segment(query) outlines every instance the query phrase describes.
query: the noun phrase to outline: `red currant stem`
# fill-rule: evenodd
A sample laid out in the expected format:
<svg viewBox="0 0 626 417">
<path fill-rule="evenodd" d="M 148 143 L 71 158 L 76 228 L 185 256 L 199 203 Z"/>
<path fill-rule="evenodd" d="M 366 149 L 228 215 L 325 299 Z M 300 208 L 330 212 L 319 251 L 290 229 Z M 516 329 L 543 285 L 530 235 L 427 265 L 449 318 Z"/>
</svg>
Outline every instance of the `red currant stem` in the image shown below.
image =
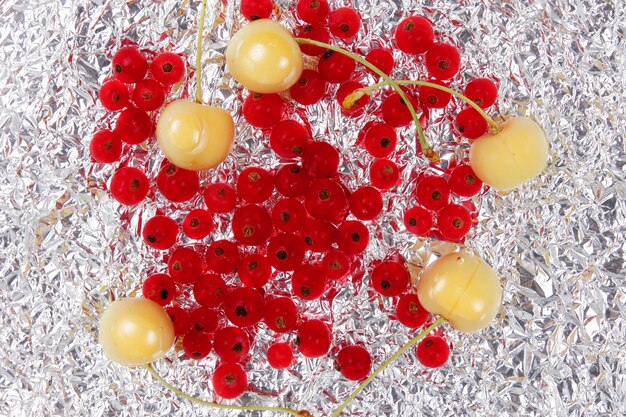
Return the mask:
<svg viewBox="0 0 626 417">
<path fill-rule="evenodd" d="M 201 65 L 202 51 L 203 31 L 205 23 L 206 8 L 207 0 L 203 0 L 199 19 L 198 28 L 198 32 L 196 54 L 196 102 L 202 104 L 201 77 Z"/>
<path fill-rule="evenodd" d="M 436 152 L 431 149 L 426 139 L 418 117 L 413 106 L 404 92 L 394 80 L 377 67 L 358 55 L 339 47 L 310 39 L 302 38 L 295 38 L 296 42 L 303 44 L 308 44 L 328 49 L 340 53 L 349 57 L 373 71 L 385 80 L 385 85 L 390 85 L 400 96 L 406 105 L 414 121 L 419 139 L 420 145 L 425 156 L 426 156 L 434 162 L 438 161 L 439 157 Z"/>
<path fill-rule="evenodd" d="M 446 92 L 458 98 L 466 103 L 476 110 L 487 122 L 491 126 L 492 133 L 496 133 L 500 130 L 496 122 L 476 103 L 462 94 L 450 88 L 426 81 L 402 80 L 393 80 L 399 85 L 414 85 L 430 87 L 439 90 Z M 351 95 L 355 95 L 357 101 L 359 97 L 355 94 L 360 90 L 364 94 L 370 95 L 372 91 L 380 87 L 391 85 L 385 81 L 366 87 L 354 91 Z M 344 103 L 350 98 L 350 94 L 344 101 Z"/>
<path fill-rule="evenodd" d="M 206 406 L 216 408 L 223 409 L 247 411 L 268 411 L 284 413 L 296 416 L 300 416 L 305 415 L 303 411 L 297 411 L 292 409 L 275 407 L 255 406 L 242 406 L 221 404 L 205 401 L 185 393 L 184 392 L 168 383 L 154 368 L 151 364 L 147 364 L 146 367 L 153 377 L 159 381 L 163 386 L 179 396 L 195 403 Z"/>
<path fill-rule="evenodd" d="M 389 365 L 397 359 L 426 336 L 434 329 L 446 320 L 442 317 L 441 317 L 408 342 L 382 364 L 362 383 L 351 394 L 330 417 L 338 417 L 342 412 L 355 397 L 379 374 Z"/>
</svg>

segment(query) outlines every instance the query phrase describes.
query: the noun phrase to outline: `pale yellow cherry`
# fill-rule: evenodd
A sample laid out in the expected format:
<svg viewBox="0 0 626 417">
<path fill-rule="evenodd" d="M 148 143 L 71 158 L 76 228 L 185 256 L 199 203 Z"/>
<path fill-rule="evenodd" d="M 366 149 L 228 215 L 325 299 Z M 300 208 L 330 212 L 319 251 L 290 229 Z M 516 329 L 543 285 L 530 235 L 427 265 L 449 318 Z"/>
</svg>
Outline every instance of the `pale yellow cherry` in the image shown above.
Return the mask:
<svg viewBox="0 0 626 417">
<path fill-rule="evenodd" d="M 526 183 L 538 175 L 545 169 L 548 159 L 548 142 L 543 129 L 536 123 L 529 118 L 516 117 L 508 120 L 501 126 L 501 130 L 495 134 L 487 134 L 479 138 L 472 143 L 470 151 L 470 164 L 475 173 L 482 181 L 498 191 L 508 191 Z"/>
<path fill-rule="evenodd" d="M 165 355 L 173 345 L 174 339 L 174 329 L 170 318 L 163 308 L 155 302 L 144 298 L 121 298 L 110 304 L 101 316 L 99 327 L 99 339 L 107 358 L 126 366 L 140 366 L 156 361 Z"/>
<path fill-rule="evenodd" d="M 278 22 L 268 19 L 260 19 L 249 23 L 237 32 L 231 39 L 226 51 L 226 61 L 228 70 L 238 82 L 250 91 L 263 94 L 276 93 L 286 90 L 299 80 L 303 69 L 303 60 L 301 51 L 299 46 L 290 33 Z"/>
<path fill-rule="evenodd" d="M 235 126 L 231 115 L 223 109 L 208 106 L 186 100 L 176 100 L 165 107 L 159 117 L 156 129 L 156 136 L 160 149 L 169 161 L 180 168 L 197 171 L 210 169 L 215 167 L 225 160 L 232 148 L 235 134 Z"/>
<path fill-rule="evenodd" d="M 499 280 L 494 270 L 483 260 L 477 256 L 464 251 L 451 253 L 440 258 L 426 268 L 419 279 L 417 289 L 419 301 L 427 311 L 443 316 L 457 329 L 463 332 L 476 332 L 486 327 L 493 319 L 500 308 L 502 297 L 502 291 Z"/>
</svg>

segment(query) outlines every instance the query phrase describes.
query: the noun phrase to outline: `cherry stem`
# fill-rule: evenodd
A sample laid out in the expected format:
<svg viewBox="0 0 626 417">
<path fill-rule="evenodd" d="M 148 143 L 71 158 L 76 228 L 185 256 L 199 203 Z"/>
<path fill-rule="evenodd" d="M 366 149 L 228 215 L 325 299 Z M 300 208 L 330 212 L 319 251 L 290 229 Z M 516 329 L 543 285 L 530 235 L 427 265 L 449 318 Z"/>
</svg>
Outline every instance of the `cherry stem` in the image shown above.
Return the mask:
<svg viewBox="0 0 626 417">
<path fill-rule="evenodd" d="M 222 404 L 205 401 L 185 393 L 181 390 L 168 383 L 154 368 L 151 363 L 145 366 L 155 379 L 156 379 L 166 388 L 181 397 L 198 404 L 219 409 L 224 409 L 246 411 L 268 411 L 284 413 L 296 416 L 302 416 L 307 415 L 305 411 L 297 411 L 292 409 L 275 407 L 255 406 L 242 406 Z"/>
<path fill-rule="evenodd" d="M 425 156 L 434 162 L 438 162 L 439 158 L 438 154 L 430 147 L 427 141 L 415 110 L 405 93 L 394 80 L 377 67 L 358 55 L 339 47 L 315 40 L 303 38 L 294 38 L 300 44 L 308 44 L 328 49 L 342 54 L 351 58 L 374 72 L 385 80 L 385 85 L 390 85 L 400 96 L 409 111 L 414 122 L 419 139 L 420 145 Z"/>
<path fill-rule="evenodd" d="M 496 122 L 476 103 L 462 94 L 450 88 L 426 81 L 402 80 L 395 80 L 393 81 L 399 85 L 414 85 L 430 87 L 442 91 L 446 92 L 458 98 L 466 103 L 476 110 L 487 122 L 490 126 L 493 133 L 497 133 L 500 129 Z M 372 91 L 380 87 L 391 85 L 386 81 L 356 90 L 344 99 L 344 106 L 353 102 L 360 98 L 359 94 L 365 94 L 370 95 Z"/>
<path fill-rule="evenodd" d="M 207 0 L 203 0 L 202 3 L 198 26 L 198 32 L 196 52 L 196 102 L 202 104 L 201 77 L 201 66 L 202 50 L 203 32 L 205 21 L 206 10 Z"/>
<path fill-rule="evenodd" d="M 364 382 L 360 384 L 332 415 L 331 417 L 338 417 L 353 399 L 379 374 L 389 365 L 397 359 L 413 346 L 446 320 L 442 317 L 441 317 L 408 342 L 376 369 Z"/>
</svg>

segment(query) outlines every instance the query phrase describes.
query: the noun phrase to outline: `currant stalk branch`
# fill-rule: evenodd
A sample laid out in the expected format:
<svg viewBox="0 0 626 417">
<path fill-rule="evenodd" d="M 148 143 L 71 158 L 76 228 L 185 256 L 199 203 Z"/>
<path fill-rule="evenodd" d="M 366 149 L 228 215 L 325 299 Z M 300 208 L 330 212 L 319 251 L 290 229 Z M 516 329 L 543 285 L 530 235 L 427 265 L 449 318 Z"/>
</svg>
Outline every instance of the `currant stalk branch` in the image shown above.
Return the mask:
<svg viewBox="0 0 626 417">
<path fill-rule="evenodd" d="M 200 13 L 198 27 L 198 33 L 196 51 L 196 103 L 202 104 L 201 77 L 201 65 L 202 53 L 203 31 L 205 24 L 206 8 L 207 4 L 207 0 L 202 0 L 201 12 Z"/>
</svg>

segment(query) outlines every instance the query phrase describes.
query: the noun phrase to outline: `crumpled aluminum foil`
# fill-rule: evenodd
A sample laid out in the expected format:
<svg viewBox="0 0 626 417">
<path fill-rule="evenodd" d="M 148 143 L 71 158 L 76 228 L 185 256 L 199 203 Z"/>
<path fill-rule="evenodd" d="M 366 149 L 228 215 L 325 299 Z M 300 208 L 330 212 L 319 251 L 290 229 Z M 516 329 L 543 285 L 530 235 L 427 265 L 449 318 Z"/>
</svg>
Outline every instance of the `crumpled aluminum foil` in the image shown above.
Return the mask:
<svg viewBox="0 0 626 417">
<path fill-rule="evenodd" d="M 427 372 L 410 353 L 382 373 L 346 410 L 347 416 L 626 416 L 625 238 L 626 212 L 624 179 L 626 118 L 625 32 L 626 8 L 622 1 L 580 0 L 428 2 L 354 1 L 367 23 L 352 47 L 365 51 L 375 42 L 387 44 L 395 23 L 412 12 L 428 15 L 442 38 L 457 41 L 462 50 L 465 76 L 493 76 L 501 81 L 497 113 L 530 115 L 543 125 L 551 142 L 551 160 L 545 173 L 528 185 L 505 196 L 489 191 L 480 201 L 479 224 L 466 243 L 499 271 L 505 288 L 503 308 L 492 326 L 478 334 L 464 335 L 445 327 L 454 352 L 446 367 Z M 0 181 L 0 277 L 0 416 L 268 416 L 272 414 L 208 410 L 170 394 L 141 369 L 126 369 L 107 360 L 97 342 L 97 318 L 112 298 L 137 294 L 145 274 L 158 266 L 161 258 L 147 250 L 137 235 L 140 224 L 157 210 L 154 202 L 131 209 L 121 208 L 106 192 L 106 181 L 114 169 L 90 164 L 87 146 L 94 129 L 112 124 L 97 101 L 96 90 L 109 72 L 111 55 L 125 38 L 146 47 L 187 53 L 193 61 L 199 1 L 105 1 L 101 0 L 45 1 L 6 0 L 0 3 L 0 134 L 3 175 Z M 303 360 L 286 372 L 268 370 L 260 348 L 273 336 L 260 332 L 249 367 L 251 391 L 234 402 L 309 409 L 316 416 L 329 415 L 357 385 L 339 377 L 330 358 Z M 238 145 L 218 176 L 227 178 L 247 163 L 272 164 L 275 158 L 261 143 L 261 135 L 243 124 L 239 115 L 241 90 L 226 73 L 222 55 L 232 32 L 244 22 L 235 13 L 238 2 L 209 2 L 203 63 L 203 100 L 223 106 L 238 115 Z M 390 302 L 380 303 L 365 286 L 351 285 L 341 289 L 333 303 L 307 303 L 307 314 L 334 318 L 335 340 L 366 343 L 377 365 L 408 339 L 406 330 L 390 319 Z M 453 249 L 449 244 L 417 243 L 404 230 L 399 217 L 407 205 L 408 177 L 427 164 L 416 156 L 412 138 L 398 152 L 406 187 L 386 200 L 387 212 L 370 229 L 379 240 L 369 246 L 365 262 L 396 249 L 416 261 Z M 320 105 L 306 112 L 317 136 L 341 145 L 345 178 L 359 178 L 368 162 L 364 152 L 352 147 L 364 119 L 346 120 L 334 106 L 325 112 Z M 190 393 L 212 400 L 209 380 L 214 359 L 192 365 L 173 352 L 157 366 L 166 378 Z M 440 151 L 450 150 L 453 139 L 445 114 L 434 114 L 427 135 Z M 134 156 L 153 173 L 158 167 L 154 145 Z M 420 64 L 402 58 L 407 77 L 423 74 Z M 193 79 L 186 91 L 174 91 L 181 95 L 193 93 Z M 280 1 L 282 8 L 293 7 L 293 2 Z M 415 137 L 410 127 L 403 137 Z"/>
</svg>

